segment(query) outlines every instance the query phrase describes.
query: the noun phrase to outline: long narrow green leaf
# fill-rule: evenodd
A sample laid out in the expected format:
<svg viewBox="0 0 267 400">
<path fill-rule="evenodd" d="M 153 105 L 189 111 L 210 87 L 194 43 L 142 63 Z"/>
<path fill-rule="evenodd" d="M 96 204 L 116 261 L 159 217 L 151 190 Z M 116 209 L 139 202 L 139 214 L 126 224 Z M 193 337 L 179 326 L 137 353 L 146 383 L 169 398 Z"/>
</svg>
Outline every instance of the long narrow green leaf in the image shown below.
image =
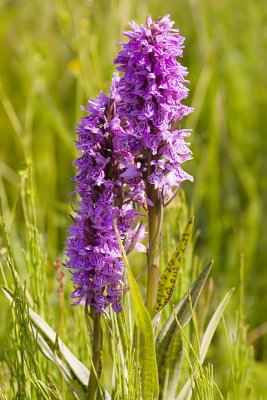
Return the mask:
<svg viewBox="0 0 267 400">
<path fill-rule="evenodd" d="M 168 333 L 173 333 L 177 325 L 174 315 L 176 315 L 182 328 L 188 323 L 191 318 L 191 307 L 195 307 L 201 292 L 209 274 L 213 264 L 213 261 L 210 261 L 192 285 L 188 292 L 187 292 L 175 307 L 173 312 L 163 327 L 159 334 L 157 339 L 157 343 L 161 343 L 164 339 Z"/>
<path fill-rule="evenodd" d="M 37 314 L 33 310 L 29 309 L 30 318 L 38 329 L 38 331 L 41 331 L 52 343 L 57 344 L 61 354 L 73 372 L 80 382 L 84 385 L 88 385 L 89 373 L 88 369 L 74 356 L 74 355 L 66 346 L 58 336 L 54 330 Z"/>
<path fill-rule="evenodd" d="M 203 363 L 206 356 L 207 352 L 215 331 L 219 322 L 228 303 L 232 294 L 235 289 L 233 287 L 232 289 L 228 291 L 214 313 L 206 329 L 201 343 L 200 350 L 200 361 L 201 365 Z"/>
<path fill-rule="evenodd" d="M 170 343 L 167 350 L 166 355 L 164 362 L 164 366 L 161 366 L 159 373 L 160 391 L 160 400 L 169 399 L 174 399 L 176 391 L 178 382 L 179 382 L 182 364 L 183 358 L 183 342 L 181 332 L 178 330 L 176 330 L 173 335 Z"/>
<path fill-rule="evenodd" d="M 155 313 L 156 313 L 163 309 L 172 297 L 177 277 L 184 259 L 189 240 L 193 229 L 194 217 L 192 217 L 189 221 L 183 232 L 181 239 L 177 248 L 168 263 L 160 278 L 155 309 Z"/>
<path fill-rule="evenodd" d="M 72 372 L 67 364 L 56 354 L 54 350 L 48 342 L 38 330 L 32 325 L 32 329 L 34 333 L 37 338 L 37 342 L 38 346 L 43 354 L 51 361 L 56 365 L 67 384 L 71 392 L 74 392 L 80 400 L 85 400 L 86 396 L 87 386 L 82 385 L 80 381 L 77 378 Z"/>
<path fill-rule="evenodd" d="M 36 313 L 29 307 L 29 315 L 31 320 L 37 328 L 38 331 L 40 332 L 55 345 L 57 343 L 60 351 L 63 357 L 73 372 L 79 380 L 84 386 L 87 386 L 89 377 L 89 371 L 74 355 L 65 345 L 62 341 L 57 335 L 55 331 Z M 8 288 L 2 287 L 3 292 L 10 301 L 12 301 L 12 293 Z"/>
<path fill-rule="evenodd" d="M 223 299 L 220 303 L 212 317 L 207 327 L 202 340 L 200 348 L 199 365 L 202 365 L 204 361 L 213 336 L 222 316 L 225 309 L 234 290 L 234 288 L 227 292 Z M 190 400 L 192 395 L 192 391 L 194 382 L 189 378 L 181 390 L 176 400 Z"/>
<path fill-rule="evenodd" d="M 60 370 L 64 378 L 73 389 L 81 396 L 83 392 L 83 388 L 87 388 L 89 377 L 89 371 L 74 355 L 66 346 L 51 327 L 37 314 L 29 307 L 29 317 L 33 324 L 32 329 L 37 332 L 37 342 L 39 347 L 45 356 L 55 364 Z M 11 290 L 5 287 L 1 286 L 2 291 L 11 303 L 13 300 L 13 295 Z M 53 349 L 56 345 L 66 364 L 56 355 Z M 104 395 L 106 400 L 110 399 L 110 396 L 106 390 L 104 390 Z"/>
<path fill-rule="evenodd" d="M 170 371 L 168 373 L 168 359 L 172 351 L 172 344 L 177 331 L 180 334 L 178 325 L 175 319 L 175 314 L 182 328 L 190 321 L 192 314 L 192 308 L 195 308 L 200 294 L 208 276 L 212 266 L 212 262 L 210 261 L 193 284 L 188 292 L 175 307 L 174 312 L 166 322 L 158 336 L 156 343 L 157 364 L 161 366 L 161 384 L 165 380 Z M 164 389 L 165 391 L 169 390 L 173 393 L 175 383 L 172 379 L 170 382 L 170 386 Z M 170 369 L 175 368 L 178 370 L 180 361 L 178 360 L 181 355 L 177 354 L 177 367 L 174 362 L 173 365 Z M 176 387 L 177 387 L 179 376 L 177 375 Z"/>
<path fill-rule="evenodd" d="M 127 275 L 133 301 L 136 320 L 136 325 L 139 337 L 138 356 L 139 362 L 141 366 L 143 400 L 147 400 L 158 399 L 159 390 L 158 381 L 158 376 L 154 340 L 153 328 L 151 320 L 147 310 L 143 302 L 135 279 L 130 268 L 120 237 L 120 236 L 115 223 L 115 229 L 123 258 L 127 271 Z"/>
<path fill-rule="evenodd" d="M 31 326 L 31 330 L 36 338 L 38 346 L 41 351 L 49 360 L 53 362 L 53 363 L 59 370 L 69 387 L 71 392 L 75 392 L 78 397 L 82 400 L 86 400 L 86 395 L 87 385 L 83 385 L 72 372 L 69 367 L 55 352 L 53 348 L 54 343 L 49 339 L 44 337 L 42 332 L 38 331 L 37 327 L 32 323 Z M 8 288 L 1 286 L 3 292 L 9 301 L 12 302 L 13 300 L 13 294 Z"/>
</svg>

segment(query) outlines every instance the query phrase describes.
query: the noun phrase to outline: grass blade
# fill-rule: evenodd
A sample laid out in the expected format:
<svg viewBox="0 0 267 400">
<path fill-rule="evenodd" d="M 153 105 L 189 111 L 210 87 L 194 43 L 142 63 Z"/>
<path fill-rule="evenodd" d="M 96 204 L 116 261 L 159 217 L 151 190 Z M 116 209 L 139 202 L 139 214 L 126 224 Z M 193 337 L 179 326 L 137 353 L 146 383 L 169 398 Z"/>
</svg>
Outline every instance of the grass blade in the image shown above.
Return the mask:
<svg viewBox="0 0 267 400">
<path fill-rule="evenodd" d="M 58 336 L 56 332 L 37 314 L 29 307 L 29 316 L 32 323 L 31 327 L 37 339 L 38 346 L 44 355 L 58 367 L 62 375 L 72 391 L 73 389 L 77 393 L 80 399 L 86 399 L 86 393 L 89 377 L 89 371 L 73 354 L 66 346 Z M 7 299 L 11 302 L 13 301 L 13 294 L 11 290 L 5 287 L 1 286 L 1 288 Z M 104 388 L 103 392 L 105 400 L 110 400 L 110 395 Z M 59 351 L 61 358 L 55 353 L 55 347 Z"/>
<path fill-rule="evenodd" d="M 37 330 L 39 332 L 54 345 L 58 345 L 58 347 L 62 356 L 82 385 L 87 386 L 89 377 L 89 371 L 73 354 L 65 345 L 54 330 L 36 313 L 29 307 L 29 316 Z M 10 302 L 13 300 L 12 293 L 9 289 L 2 286 L 3 292 Z"/>
</svg>

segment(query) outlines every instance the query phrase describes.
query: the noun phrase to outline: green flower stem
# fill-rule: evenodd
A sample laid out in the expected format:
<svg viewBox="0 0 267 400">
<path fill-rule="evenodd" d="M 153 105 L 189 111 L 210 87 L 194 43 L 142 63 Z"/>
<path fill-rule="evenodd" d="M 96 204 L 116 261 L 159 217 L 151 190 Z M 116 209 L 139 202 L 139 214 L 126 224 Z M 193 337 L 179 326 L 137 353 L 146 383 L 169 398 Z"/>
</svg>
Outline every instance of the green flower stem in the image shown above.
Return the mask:
<svg viewBox="0 0 267 400">
<path fill-rule="evenodd" d="M 160 192 L 152 185 L 148 183 L 146 188 L 148 197 L 153 202 L 153 206 L 148 206 L 148 247 L 147 258 L 148 272 L 147 283 L 146 302 L 146 306 L 150 316 L 153 316 L 153 312 L 155 307 L 157 295 L 160 272 L 159 267 L 161 248 L 162 225 L 163 217 L 163 206 Z"/>
<path fill-rule="evenodd" d="M 95 400 L 96 398 L 98 387 L 98 383 L 100 378 L 101 372 L 101 365 L 102 337 L 101 324 L 100 319 L 101 315 L 100 313 L 96 313 L 91 309 L 91 315 L 93 319 L 92 354 L 92 364 L 91 368 L 89 381 L 88 386 L 88 400 Z"/>
</svg>

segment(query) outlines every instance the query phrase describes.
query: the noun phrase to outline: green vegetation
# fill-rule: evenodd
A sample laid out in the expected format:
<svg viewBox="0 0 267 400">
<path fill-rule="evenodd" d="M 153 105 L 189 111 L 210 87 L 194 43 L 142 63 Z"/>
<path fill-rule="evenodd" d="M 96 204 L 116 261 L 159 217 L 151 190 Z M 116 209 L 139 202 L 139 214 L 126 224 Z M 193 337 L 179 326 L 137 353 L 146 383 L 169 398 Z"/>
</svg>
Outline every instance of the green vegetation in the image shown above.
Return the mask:
<svg viewBox="0 0 267 400">
<path fill-rule="evenodd" d="M 164 218 L 163 252 L 162 265 L 166 265 L 191 217 L 195 214 L 195 225 L 178 278 L 173 297 L 174 305 L 184 295 L 211 258 L 215 262 L 195 308 L 194 297 L 186 296 L 187 319 L 179 314 L 174 322 L 179 331 L 165 349 L 167 353 L 157 353 L 162 365 L 172 353 L 171 347 L 184 354 L 182 367 L 173 361 L 170 371 L 162 370 L 160 395 L 170 400 L 173 376 L 180 377 L 180 394 L 192 389 L 192 399 L 264 399 L 267 391 L 266 311 L 267 307 L 266 284 L 267 237 L 265 233 L 267 184 L 265 127 L 267 123 L 267 76 L 266 72 L 267 52 L 266 9 L 264 0 L 220 0 L 167 0 L 163 2 L 148 0 L 63 0 L 45 1 L 1 0 L 0 5 L 0 194 L 3 212 L 0 237 L 0 284 L 13 289 L 13 307 L 8 300 L 8 292 L 0 292 L 0 399 L 73 398 L 62 376 L 62 370 L 78 391 L 83 392 L 83 382 L 68 371 L 68 360 L 62 360 L 60 337 L 77 358 L 90 370 L 91 358 L 87 328 L 82 307 L 70 306 L 69 294 L 72 288 L 68 272 L 63 268 L 65 231 L 70 223 L 71 203 L 75 204 L 75 197 L 68 197 L 75 187 L 70 179 L 74 174 L 73 160 L 75 156 L 75 125 L 82 113 L 79 105 L 86 105 L 88 98 L 96 96 L 101 88 L 107 90 L 114 67 L 112 61 L 118 50 L 118 43 L 131 18 L 142 24 L 149 13 L 154 17 L 169 13 L 186 39 L 184 64 L 188 67 L 191 93 L 187 103 L 194 106 L 195 112 L 186 119 L 183 127 L 192 128 L 191 146 L 195 159 L 185 167 L 196 178 L 194 183 L 185 183 L 181 193 L 168 209 Z M 139 399 L 141 395 L 141 375 L 137 356 L 130 345 L 134 318 L 139 321 L 140 330 L 146 331 L 147 324 L 132 277 L 142 274 L 145 262 L 143 256 L 129 256 L 129 283 L 133 293 L 136 315 L 131 315 L 127 293 L 125 306 L 129 314 L 113 315 L 105 320 L 104 333 L 110 340 L 104 344 L 105 361 L 101 382 L 115 399 Z M 58 334 L 55 340 L 38 330 L 31 310 L 39 314 Z M 169 304 L 162 311 L 161 330 L 172 308 Z M 138 282 L 142 296 L 146 278 L 141 275 Z M 234 286 L 234 290 L 222 317 L 221 313 Z M 53 363 L 45 358 L 38 348 L 52 357 Z M 79 365 L 77 374 L 86 372 Z M 212 330 L 219 323 L 213 338 Z M 128 382 L 123 375 L 128 370 Z"/>
</svg>

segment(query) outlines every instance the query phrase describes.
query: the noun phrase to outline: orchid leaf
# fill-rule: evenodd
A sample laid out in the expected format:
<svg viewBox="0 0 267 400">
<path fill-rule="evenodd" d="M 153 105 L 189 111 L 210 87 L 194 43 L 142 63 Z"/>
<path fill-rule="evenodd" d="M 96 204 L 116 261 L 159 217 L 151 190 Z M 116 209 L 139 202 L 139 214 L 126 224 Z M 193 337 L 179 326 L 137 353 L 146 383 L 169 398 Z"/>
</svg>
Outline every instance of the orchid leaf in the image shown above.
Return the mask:
<svg viewBox="0 0 267 400">
<path fill-rule="evenodd" d="M 157 313 L 163 309 L 172 297 L 178 275 L 185 256 L 186 251 L 192 231 L 194 220 L 193 216 L 189 221 L 183 232 L 180 242 L 172 257 L 169 261 L 160 278 L 155 309 L 155 313 Z"/>
<path fill-rule="evenodd" d="M 169 318 L 166 322 L 158 336 L 157 342 L 161 342 L 169 331 L 174 331 L 177 324 L 174 316 L 176 315 L 182 328 L 188 323 L 191 318 L 191 309 L 195 307 L 197 303 L 198 299 L 206 281 L 212 267 L 214 261 L 210 261 L 200 274 L 186 294 L 183 297 L 174 308 L 173 312 Z"/>
<path fill-rule="evenodd" d="M 215 331 L 226 307 L 234 290 L 236 290 L 233 288 L 227 292 L 223 299 L 220 303 L 212 317 L 206 329 L 201 343 L 200 350 L 200 363 L 203 364 L 205 358 L 212 339 Z"/>
<path fill-rule="evenodd" d="M 160 388 L 160 393 L 159 400 L 170 399 L 174 399 L 175 395 L 180 376 L 183 358 L 183 342 L 181 332 L 177 329 L 174 333 L 172 337 L 171 341 L 166 352 L 166 356 L 164 360 L 164 366 L 160 368 L 159 376 Z"/>
<path fill-rule="evenodd" d="M 194 309 L 212 266 L 212 262 L 210 261 L 195 281 L 188 292 L 180 301 L 176 306 L 173 313 L 167 321 L 160 332 L 156 341 L 156 347 L 157 361 L 158 365 L 162 366 L 161 377 L 161 382 L 165 381 L 165 391 L 173 392 L 177 386 L 179 381 L 179 373 L 180 363 L 182 360 L 182 354 L 179 353 L 176 355 L 177 359 L 177 366 L 174 361 L 170 361 L 170 367 L 167 360 L 171 357 L 179 342 L 180 328 L 185 326 L 190 321 L 192 314 L 192 308 Z M 166 383 L 167 375 L 171 373 L 177 370 L 176 385 L 173 379 L 174 375 L 170 376 L 169 384 L 166 388 Z M 180 326 L 178 326 L 175 318 L 178 319 Z"/>
<path fill-rule="evenodd" d="M 234 288 L 227 292 L 223 299 L 218 306 L 211 319 L 205 331 L 200 347 L 200 351 L 198 363 L 202 365 L 204 361 L 216 329 L 221 319 L 225 309 L 234 290 Z M 181 390 L 176 400 L 190 400 L 192 393 L 192 389 L 195 381 L 189 378 Z"/>
<path fill-rule="evenodd" d="M 138 360 L 141 367 L 142 391 L 144 400 L 149 400 L 158 399 L 159 390 L 158 381 L 158 376 L 154 341 L 153 326 L 147 310 L 143 302 L 135 279 L 130 268 L 120 237 L 118 230 L 115 223 L 115 229 L 120 248 L 127 271 L 127 275 L 133 301 L 138 339 L 138 345 L 137 349 L 138 353 Z"/>
</svg>

